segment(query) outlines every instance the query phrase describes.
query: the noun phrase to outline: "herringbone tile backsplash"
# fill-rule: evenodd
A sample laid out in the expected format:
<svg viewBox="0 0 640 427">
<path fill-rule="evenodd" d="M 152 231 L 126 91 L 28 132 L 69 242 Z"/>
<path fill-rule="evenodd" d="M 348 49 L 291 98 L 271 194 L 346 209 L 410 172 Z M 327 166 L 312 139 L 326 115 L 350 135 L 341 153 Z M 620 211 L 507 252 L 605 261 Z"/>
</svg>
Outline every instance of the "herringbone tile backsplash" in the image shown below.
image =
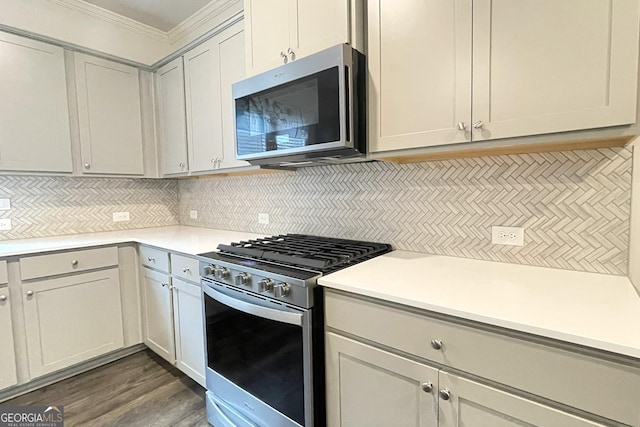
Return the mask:
<svg viewBox="0 0 640 427">
<path fill-rule="evenodd" d="M 305 233 L 386 242 L 398 249 L 470 258 L 624 275 L 627 269 L 630 211 L 631 151 L 626 149 L 602 149 L 585 151 L 487 157 L 404 165 L 373 163 L 308 168 L 292 173 L 184 180 L 179 182 L 181 224 L 270 234 L 281 233 Z M 491 245 L 491 225 L 526 227 L 525 247 Z M 259 212 L 269 213 L 270 225 L 257 224 Z M 198 220 L 189 219 L 190 209 L 198 209 Z"/>
<path fill-rule="evenodd" d="M 54 236 L 58 235 L 171 225 L 178 224 L 178 205 L 177 182 L 172 180 L 96 178 L 0 176 L 0 198 L 9 198 L 11 202 L 11 210 L 0 211 L 0 218 L 12 218 L 12 231 L 0 231 L 0 241 L 11 239 Z M 130 222 L 112 222 L 112 213 L 121 211 L 130 211 Z"/>
</svg>

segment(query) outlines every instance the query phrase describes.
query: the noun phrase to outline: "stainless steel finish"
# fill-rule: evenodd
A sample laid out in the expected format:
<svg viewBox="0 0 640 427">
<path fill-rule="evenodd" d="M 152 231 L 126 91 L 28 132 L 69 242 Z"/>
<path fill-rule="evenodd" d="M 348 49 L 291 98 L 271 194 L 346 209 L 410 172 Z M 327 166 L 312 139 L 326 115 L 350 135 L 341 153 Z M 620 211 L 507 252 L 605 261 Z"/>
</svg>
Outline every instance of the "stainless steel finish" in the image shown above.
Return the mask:
<svg viewBox="0 0 640 427">
<path fill-rule="evenodd" d="M 4 302 L 5 301 L 7 300 L 7 296 L 3 294 L 1 295 L 0 296 L 0 301 Z"/>
<path fill-rule="evenodd" d="M 186 267 L 182 269 L 183 274 L 184 273 L 188 273 L 186 272 L 191 271 L 189 270 L 191 269 Z"/>
<path fill-rule="evenodd" d="M 288 62 L 288 58 L 286 54 L 282 51 L 281 50 L 280 55 L 283 60 L 283 64 L 287 64 Z"/>
<path fill-rule="evenodd" d="M 432 348 L 436 350 L 440 350 L 441 349 L 443 344 L 441 340 L 437 338 L 432 340 L 431 339 L 431 344 Z"/>
<path fill-rule="evenodd" d="M 34 295 L 34 291 L 30 290 L 29 289 L 26 293 L 27 296 L 32 296 Z"/>
<path fill-rule="evenodd" d="M 441 399 L 445 400 L 445 401 L 450 399 L 451 395 L 451 393 L 449 389 L 445 388 L 446 389 L 440 389 L 439 391 L 439 395 Z"/>
<path fill-rule="evenodd" d="M 286 283 L 280 283 L 274 286 L 274 293 L 275 297 L 286 297 L 289 293 L 291 289 L 290 285 Z"/>
<path fill-rule="evenodd" d="M 212 392 L 208 391 L 206 394 L 206 401 L 207 415 L 209 423 L 218 427 L 258 427 L 258 425 L 252 422 L 245 417 L 229 403 L 223 401 Z"/>
<path fill-rule="evenodd" d="M 204 275 L 207 276 L 212 275 L 215 270 L 216 267 L 213 265 L 208 265 L 203 268 Z"/>
<path fill-rule="evenodd" d="M 296 57 L 295 52 L 290 48 L 289 47 L 288 51 L 287 51 L 290 57 L 291 61 L 295 61 Z"/>
<path fill-rule="evenodd" d="M 76 266 L 78 265 L 78 260 L 75 260 L 75 259 L 71 261 L 71 265 L 75 267 Z"/>
<path fill-rule="evenodd" d="M 215 277 L 218 279 L 226 279 L 228 278 L 230 274 L 229 270 L 225 267 L 217 267 L 215 270 Z"/>
<path fill-rule="evenodd" d="M 421 385 L 421 387 L 424 392 L 431 393 L 433 389 L 433 385 L 429 380 Z"/>
<path fill-rule="evenodd" d="M 259 281 L 259 291 L 262 292 L 269 292 L 273 291 L 274 285 L 274 284 L 273 280 L 266 278 Z"/>
<path fill-rule="evenodd" d="M 476 129 L 482 129 L 484 127 L 484 123 L 480 120 L 473 122 L 473 127 Z"/>
<path fill-rule="evenodd" d="M 466 129 L 466 125 L 465 123 L 461 121 L 462 122 L 458 122 L 457 127 L 458 130 L 461 131 L 465 131 Z"/>
<path fill-rule="evenodd" d="M 84 166 L 85 169 L 90 169 L 90 163 L 85 163 Z"/>
<path fill-rule="evenodd" d="M 247 273 L 242 272 L 235 275 L 234 280 L 234 284 L 237 286 L 247 285 L 248 284 L 251 277 L 251 275 Z"/>
<path fill-rule="evenodd" d="M 212 287 L 208 284 L 204 284 L 204 292 L 213 299 L 227 306 L 248 314 L 254 315 L 279 322 L 300 326 L 302 326 L 302 314 L 291 311 L 284 311 L 277 309 L 267 307 L 233 297 L 220 292 Z"/>
</svg>

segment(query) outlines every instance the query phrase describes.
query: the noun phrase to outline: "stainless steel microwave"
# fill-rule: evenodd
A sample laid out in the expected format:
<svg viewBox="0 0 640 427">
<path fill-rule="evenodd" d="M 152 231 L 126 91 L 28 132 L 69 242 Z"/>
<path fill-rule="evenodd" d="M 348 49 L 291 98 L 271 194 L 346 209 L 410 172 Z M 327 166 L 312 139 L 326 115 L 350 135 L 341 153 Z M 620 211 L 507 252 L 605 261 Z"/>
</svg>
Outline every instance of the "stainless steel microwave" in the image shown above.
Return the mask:
<svg viewBox="0 0 640 427">
<path fill-rule="evenodd" d="M 322 163 L 340 163 L 363 159 L 366 153 L 366 125 L 365 120 L 366 68 L 364 55 L 346 44 L 341 44 L 233 84 L 235 118 L 236 158 L 254 164 L 281 167 L 296 167 Z"/>
</svg>

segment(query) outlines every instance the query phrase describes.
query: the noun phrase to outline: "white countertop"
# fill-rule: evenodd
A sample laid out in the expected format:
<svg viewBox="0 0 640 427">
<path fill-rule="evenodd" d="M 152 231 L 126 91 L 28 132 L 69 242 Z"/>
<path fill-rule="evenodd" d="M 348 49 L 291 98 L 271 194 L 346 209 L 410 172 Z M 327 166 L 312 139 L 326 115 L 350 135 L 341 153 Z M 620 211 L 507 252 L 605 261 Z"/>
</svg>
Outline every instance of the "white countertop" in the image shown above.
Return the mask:
<svg viewBox="0 0 640 427">
<path fill-rule="evenodd" d="M 321 278 L 318 282 L 324 286 L 449 315 L 630 356 L 640 359 L 640 298 L 628 278 L 624 277 L 458 258 L 399 251 L 395 251 Z"/>
<path fill-rule="evenodd" d="M 0 241 L 0 257 L 4 257 L 50 251 L 131 242 L 140 243 L 160 247 L 172 251 L 193 255 L 215 250 L 219 243 L 228 243 L 264 236 L 255 234 L 231 231 L 185 226 L 170 226 L 162 227 L 105 232 L 79 234 L 41 238 Z"/>
</svg>

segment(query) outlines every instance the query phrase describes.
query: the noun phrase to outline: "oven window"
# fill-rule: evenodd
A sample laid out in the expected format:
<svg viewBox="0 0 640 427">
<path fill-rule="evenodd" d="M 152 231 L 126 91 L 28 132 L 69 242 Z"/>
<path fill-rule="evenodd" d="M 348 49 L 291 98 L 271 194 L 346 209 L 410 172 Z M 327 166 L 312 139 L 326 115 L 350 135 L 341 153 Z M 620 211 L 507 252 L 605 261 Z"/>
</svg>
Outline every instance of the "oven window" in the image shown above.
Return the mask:
<svg viewBox="0 0 640 427">
<path fill-rule="evenodd" d="M 301 327 L 266 319 L 239 311 L 222 304 L 205 294 L 206 332 L 208 367 L 301 425 L 304 425 L 303 338 Z"/>
<path fill-rule="evenodd" d="M 340 125 L 339 102 L 340 92 L 338 67 L 334 67 L 315 74 L 248 96 L 236 100 L 236 123 L 237 155 L 253 154 L 276 150 L 298 148 L 310 145 L 340 141 Z"/>
</svg>

